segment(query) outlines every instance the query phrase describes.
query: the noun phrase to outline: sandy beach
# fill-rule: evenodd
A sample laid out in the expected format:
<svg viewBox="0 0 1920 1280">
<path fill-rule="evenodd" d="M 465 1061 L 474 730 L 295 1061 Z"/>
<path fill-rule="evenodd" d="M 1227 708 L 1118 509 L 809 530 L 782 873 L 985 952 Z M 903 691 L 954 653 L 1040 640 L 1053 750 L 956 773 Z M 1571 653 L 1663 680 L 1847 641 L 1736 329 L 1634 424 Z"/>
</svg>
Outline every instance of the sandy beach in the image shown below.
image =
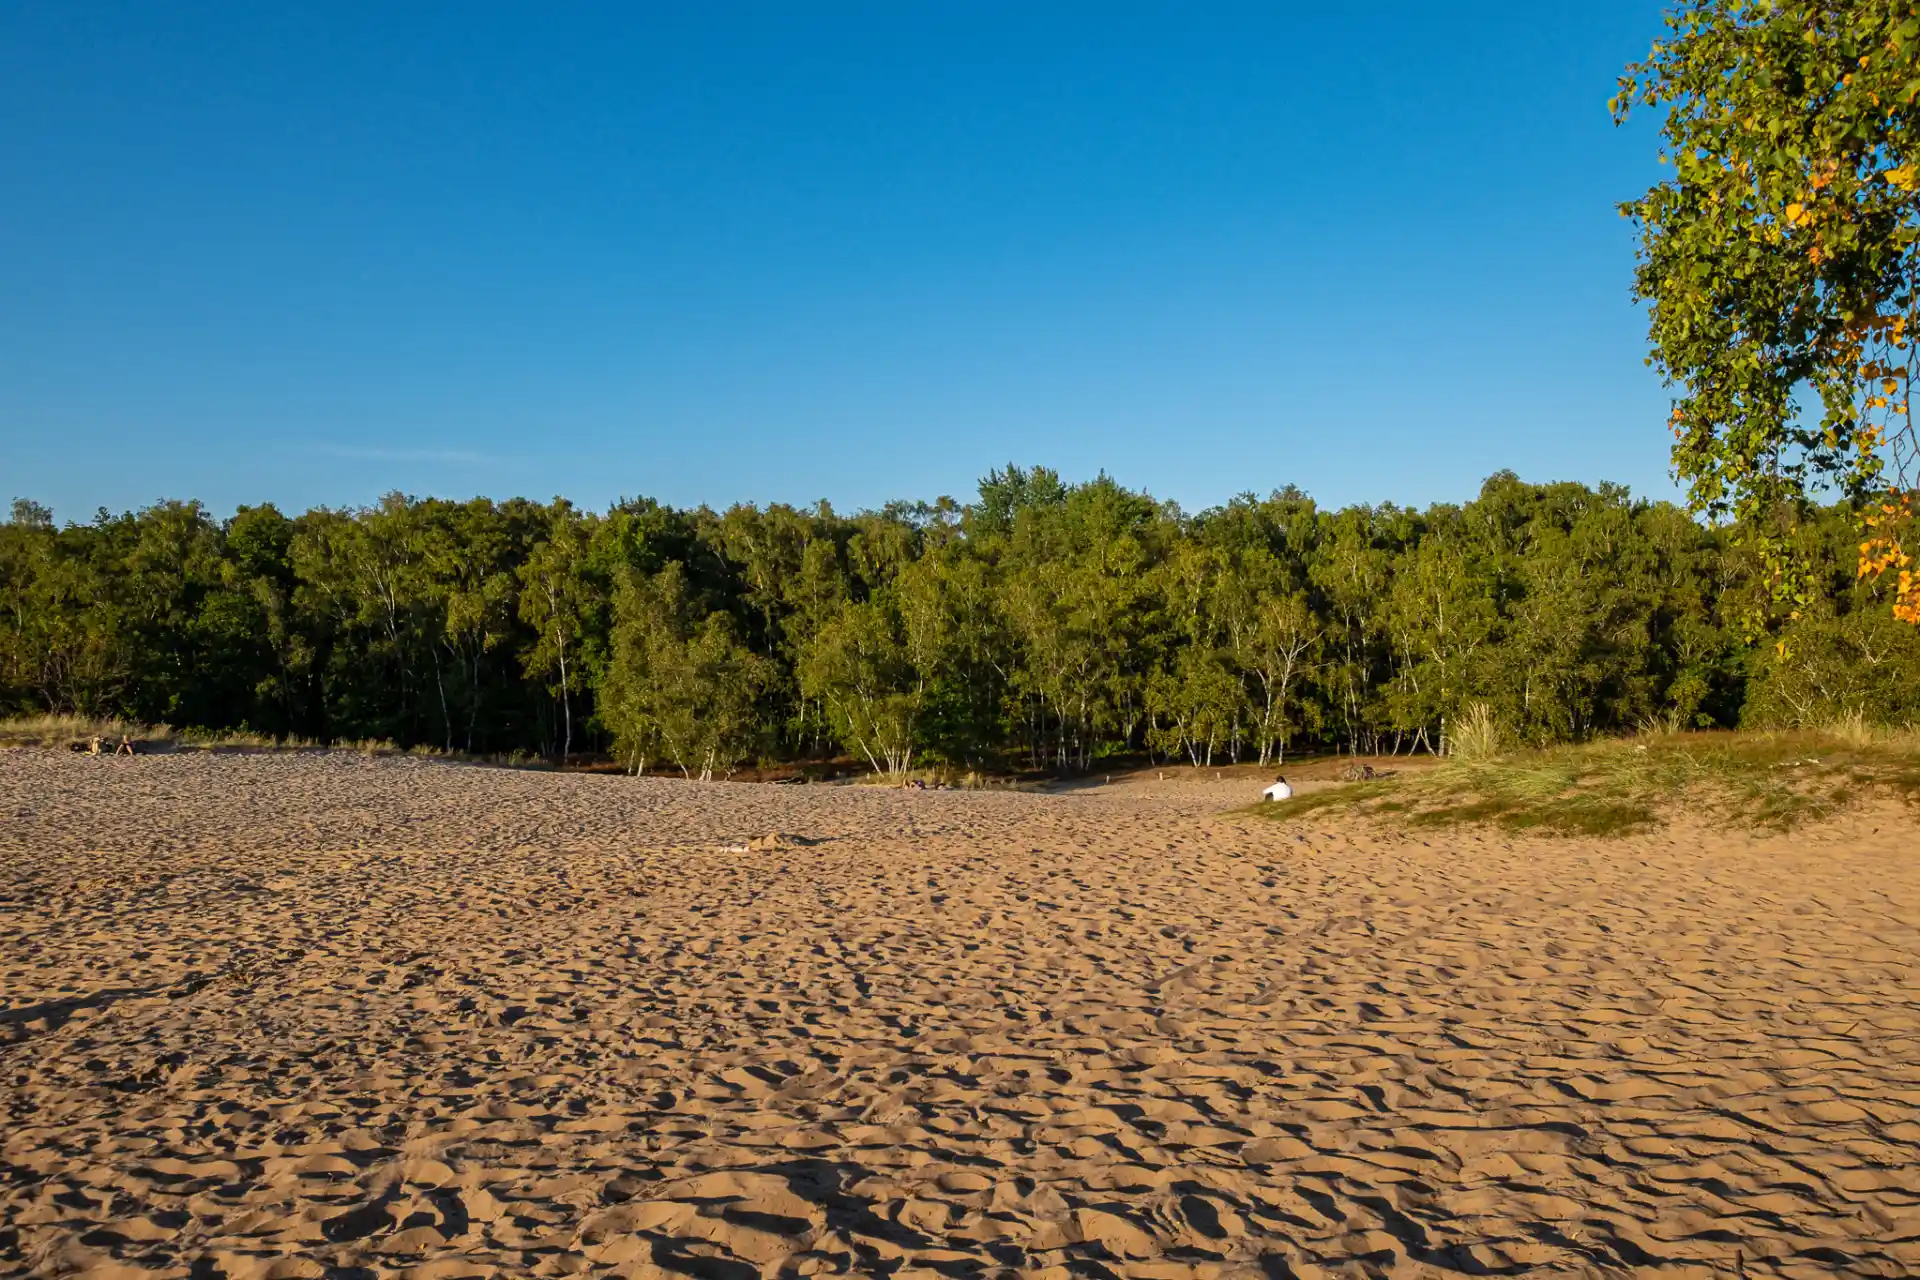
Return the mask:
<svg viewBox="0 0 1920 1280">
<path fill-rule="evenodd" d="M 106 757 L 0 751 L 0 1274 L 101 1276 L 936 1276 L 1912 1275 L 1920 1272 L 1920 840 L 1910 813 L 1879 807 L 1785 838 L 1690 827 L 1602 842 L 1282 825 L 1231 814 L 1247 785 L 1147 780 L 1046 795 L 723 784 L 510 771 L 348 755 Z M 736 849 L 772 831 L 796 837 L 773 849 Z"/>
</svg>

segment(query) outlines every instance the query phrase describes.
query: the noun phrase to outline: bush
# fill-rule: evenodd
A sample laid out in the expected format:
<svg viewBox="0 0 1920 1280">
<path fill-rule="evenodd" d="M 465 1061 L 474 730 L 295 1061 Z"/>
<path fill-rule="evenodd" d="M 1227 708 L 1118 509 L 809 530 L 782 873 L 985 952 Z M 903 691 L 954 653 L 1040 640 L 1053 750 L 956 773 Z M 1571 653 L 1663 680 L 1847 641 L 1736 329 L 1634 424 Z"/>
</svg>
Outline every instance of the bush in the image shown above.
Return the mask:
<svg viewBox="0 0 1920 1280">
<path fill-rule="evenodd" d="M 1920 721 L 1920 629 L 1900 622 L 1878 609 L 1861 609 L 1843 616 L 1808 619 L 1784 633 L 1779 642 L 1756 651 L 1748 697 L 1740 722 L 1746 727 L 1820 729 L 1853 721 L 1882 726 L 1900 726 Z"/>
</svg>

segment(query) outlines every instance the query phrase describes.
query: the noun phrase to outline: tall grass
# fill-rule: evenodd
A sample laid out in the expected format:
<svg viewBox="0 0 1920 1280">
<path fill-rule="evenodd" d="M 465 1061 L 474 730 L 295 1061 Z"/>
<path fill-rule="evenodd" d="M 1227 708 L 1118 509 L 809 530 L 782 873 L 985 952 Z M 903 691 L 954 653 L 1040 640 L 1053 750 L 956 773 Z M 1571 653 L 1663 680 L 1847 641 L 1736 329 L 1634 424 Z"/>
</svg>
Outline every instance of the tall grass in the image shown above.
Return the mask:
<svg viewBox="0 0 1920 1280">
<path fill-rule="evenodd" d="M 321 745 L 311 739 L 293 738 L 280 738 L 248 731 L 213 731 L 201 729 L 187 729 L 172 739 L 178 745 L 216 749 L 316 749 Z"/>
<path fill-rule="evenodd" d="M 173 731 L 166 725 L 147 726 L 112 718 L 96 718 L 71 715 L 41 715 L 0 720 L 0 746 L 59 746 L 96 737 L 117 742 L 124 736 L 136 742 L 149 743 L 173 741 Z"/>
<path fill-rule="evenodd" d="M 1471 762 L 1488 760 L 1498 755 L 1503 746 L 1503 734 L 1493 709 L 1487 702 L 1474 702 L 1463 708 L 1448 727 L 1445 743 L 1446 754 L 1459 761 Z"/>
<path fill-rule="evenodd" d="M 1829 720 L 1820 730 L 1827 735 L 1855 747 L 1862 747 L 1891 736 L 1885 730 L 1869 721 L 1863 711 L 1857 709 Z"/>
<path fill-rule="evenodd" d="M 174 750 L 331 750 L 354 751 L 370 755 L 400 753 L 400 748 L 390 740 L 342 740 L 327 744 L 300 738 L 281 738 L 244 730 L 174 729 L 166 724 L 148 725 L 111 718 L 97 718 L 69 715 L 44 715 L 0 720 L 0 747 L 60 747 L 98 737 L 105 743 L 117 743 L 124 737 L 141 746 Z M 423 754 L 445 754 L 428 748 Z"/>
<path fill-rule="evenodd" d="M 1480 822 L 1511 830 L 1602 836 L 1652 830 L 1682 811 L 1753 829 L 1782 831 L 1838 813 L 1876 793 L 1920 804 L 1920 734 L 1889 732 L 1846 721 L 1824 730 L 1757 733 L 1659 731 L 1638 736 L 1546 750 L 1482 755 L 1459 749 L 1437 769 L 1351 786 L 1310 792 L 1256 811 L 1282 820 L 1337 813 L 1369 815 L 1418 828 Z"/>
<path fill-rule="evenodd" d="M 549 768 L 548 760 L 523 750 L 492 754 L 450 752 L 423 743 L 405 749 L 388 739 L 339 739 L 328 742 L 293 737 L 281 738 L 244 730 L 173 729 L 166 725 L 144 725 L 126 721 L 73 716 L 47 715 L 0 719 L 0 748 L 23 747 L 60 748 L 97 737 L 107 746 L 118 743 L 123 736 L 150 751 L 325 751 L 357 754 L 370 757 L 400 755 L 519 768 Z"/>
<path fill-rule="evenodd" d="M 1037 790 L 1038 784 L 993 776 L 972 768 L 946 765 L 934 765 L 914 769 L 898 774 L 875 772 L 857 774 L 850 779 L 851 785 L 871 787 L 912 787 L 916 785 L 954 790 Z"/>
</svg>

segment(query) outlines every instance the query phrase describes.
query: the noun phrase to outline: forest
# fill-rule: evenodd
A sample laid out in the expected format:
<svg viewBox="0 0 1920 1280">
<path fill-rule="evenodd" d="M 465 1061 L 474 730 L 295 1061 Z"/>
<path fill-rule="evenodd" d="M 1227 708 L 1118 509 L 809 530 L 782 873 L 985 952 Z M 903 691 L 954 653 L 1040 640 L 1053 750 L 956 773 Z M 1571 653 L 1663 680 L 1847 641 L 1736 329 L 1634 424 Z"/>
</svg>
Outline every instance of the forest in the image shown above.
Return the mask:
<svg viewBox="0 0 1920 1280">
<path fill-rule="evenodd" d="M 1894 618 L 1856 568 L 1859 519 L 1845 503 L 1806 507 L 1784 532 L 1809 568 L 1799 598 L 1782 606 L 1750 538 L 1612 485 L 1530 484 L 1500 472 L 1465 505 L 1321 507 L 1292 487 L 1192 514 L 1103 477 L 1071 484 L 1049 469 L 1008 466 L 984 478 L 973 501 L 901 502 L 853 515 L 778 505 L 684 510 L 637 498 L 598 514 L 555 502 L 388 498 L 363 510 L 242 508 L 223 522 L 192 501 L 57 526 L 46 507 L 20 499 L 0 532 L 0 716 L 68 714 L 325 743 L 371 739 L 453 752 L 615 759 L 627 769 L 717 778 L 749 764 L 840 759 L 893 776 L 924 767 L 1077 773 L 1114 757 L 1209 764 L 1284 761 L 1291 753 L 1445 751 L 1452 717 L 1483 703 L 1515 743 L 1549 744 L 1649 728 L 1814 725 L 1849 716 L 1898 725 L 1920 720 L 1920 629 Z"/>
</svg>

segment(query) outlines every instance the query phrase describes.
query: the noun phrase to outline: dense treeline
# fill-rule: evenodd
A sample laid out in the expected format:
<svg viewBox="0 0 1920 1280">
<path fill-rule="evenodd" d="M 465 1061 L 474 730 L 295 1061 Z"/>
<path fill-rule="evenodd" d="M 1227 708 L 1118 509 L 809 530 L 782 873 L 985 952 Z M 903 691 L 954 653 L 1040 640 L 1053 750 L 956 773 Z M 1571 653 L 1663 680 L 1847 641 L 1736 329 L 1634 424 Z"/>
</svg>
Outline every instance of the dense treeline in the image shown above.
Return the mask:
<svg viewBox="0 0 1920 1280">
<path fill-rule="evenodd" d="M 1193 515 L 1103 478 L 1069 486 L 1050 470 L 1009 468 L 986 478 L 974 503 L 899 504 L 852 516 L 780 506 L 684 511 L 637 499 L 591 515 L 564 502 L 411 500 L 395 495 L 364 511 L 243 509 L 223 523 L 180 501 L 57 528 L 45 508 L 21 500 L 0 535 L 0 713 L 73 713 L 327 741 L 373 738 L 473 752 L 609 750 L 627 766 L 718 775 L 746 761 L 852 755 L 888 772 L 932 762 L 1074 770 L 1119 752 L 1193 761 L 1274 760 L 1306 746 L 1363 752 L 1443 748 L 1450 716 L 1484 701 L 1518 741 L 1572 740 L 1649 724 L 1806 723 L 1854 713 L 1894 723 L 1920 716 L 1920 630 L 1893 621 L 1855 580 L 1852 512 L 1810 511 L 1796 530 L 1821 587 L 1774 628 L 1753 631 L 1771 595 L 1756 566 L 1727 534 L 1614 486 L 1530 485 L 1502 472 L 1469 504 L 1324 510 L 1293 488 Z"/>
</svg>

